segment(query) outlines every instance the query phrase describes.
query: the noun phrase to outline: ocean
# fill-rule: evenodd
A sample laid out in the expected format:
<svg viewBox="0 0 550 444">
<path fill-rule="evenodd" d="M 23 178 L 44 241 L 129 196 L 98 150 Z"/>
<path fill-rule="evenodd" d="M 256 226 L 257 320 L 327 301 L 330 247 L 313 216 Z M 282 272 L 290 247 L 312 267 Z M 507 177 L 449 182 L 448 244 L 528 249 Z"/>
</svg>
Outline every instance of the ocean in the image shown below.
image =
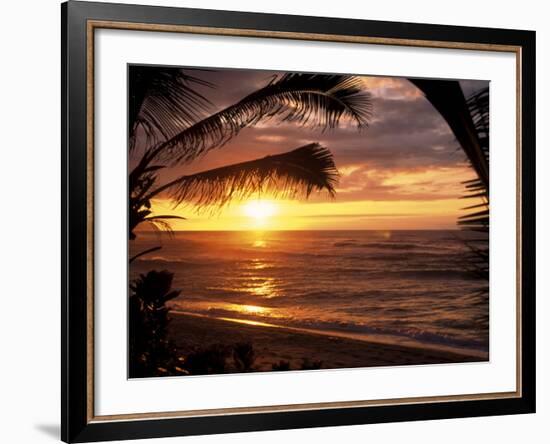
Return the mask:
<svg viewBox="0 0 550 444">
<path fill-rule="evenodd" d="M 173 287 L 181 290 L 181 295 L 170 303 L 174 310 L 250 323 L 266 324 L 318 331 L 324 333 L 399 344 L 452 349 L 488 357 L 489 341 L 489 304 L 487 292 L 488 282 L 466 273 L 468 249 L 463 239 L 474 234 L 450 231 L 315 231 L 177 232 L 171 237 L 152 232 L 140 232 L 136 240 L 130 242 L 130 255 L 161 244 L 162 249 L 137 259 L 130 265 L 130 280 L 150 270 L 168 270 L 174 273 Z"/>
</svg>

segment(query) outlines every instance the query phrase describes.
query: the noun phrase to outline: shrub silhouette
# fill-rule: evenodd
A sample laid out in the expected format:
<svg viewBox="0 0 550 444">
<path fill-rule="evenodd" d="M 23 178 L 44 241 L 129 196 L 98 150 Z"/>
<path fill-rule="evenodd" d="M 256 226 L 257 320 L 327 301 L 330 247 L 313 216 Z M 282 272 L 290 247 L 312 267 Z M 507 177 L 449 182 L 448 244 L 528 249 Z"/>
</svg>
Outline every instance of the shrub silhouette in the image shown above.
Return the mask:
<svg viewBox="0 0 550 444">
<path fill-rule="evenodd" d="M 304 358 L 301 365 L 299 369 L 302 370 L 316 370 L 322 368 L 323 361 L 319 360 L 311 361 L 307 358 Z M 291 366 L 289 361 L 281 360 L 277 363 L 272 365 L 272 370 L 277 371 L 287 371 L 291 370 Z"/>
<path fill-rule="evenodd" d="M 167 338 L 167 328 L 169 323 L 168 310 L 166 302 L 178 296 L 181 292 L 171 289 L 173 274 L 165 270 L 163 271 L 151 271 L 146 274 L 142 274 L 130 285 L 131 293 L 129 300 L 129 317 L 131 321 L 129 327 L 129 349 L 130 355 L 129 376 L 134 378 L 167 375 L 182 374 L 176 359 L 175 347 Z"/>
<path fill-rule="evenodd" d="M 322 367 L 323 361 L 319 360 L 311 361 L 307 358 L 304 358 L 300 368 L 302 370 L 314 370 L 321 369 Z"/>
<path fill-rule="evenodd" d="M 288 361 L 280 360 L 279 362 L 272 365 L 272 370 L 277 371 L 289 371 L 290 369 L 290 362 Z"/>
<path fill-rule="evenodd" d="M 219 374 L 234 372 L 250 372 L 255 370 L 254 366 L 256 354 L 252 344 L 247 342 L 237 343 L 233 345 L 215 344 L 205 347 L 197 347 L 186 356 L 179 356 L 175 346 L 167 337 L 169 320 L 166 302 L 178 296 L 181 291 L 172 289 L 173 273 L 165 270 L 161 271 L 153 271 L 141 275 L 130 285 L 129 312 L 131 322 L 129 326 L 129 352 L 130 356 L 129 375 L 132 378 L 163 376 Z M 301 364 L 301 370 L 321 369 L 323 361 L 309 361 L 306 357 Z M 290 362 L 282 360 L 271 366 L 274 371 L 286 371 L 291 370 Z M 228 366 L 228 360 L 233 364 Z"/>
<path fill-rule="evenodd" d="M 225 373 L 227 370 L 226 360 L 229 355 L 229 351 L 226 346 L 219 344 L 214 344 L 206 348 L 197 349 L 184 358 L 181 365 L 186 372 L 193 375 L 216 374 Z"/>
<path fill-rule="evenodd" d="M 233 348 L 233 358 L 234 364 L 237 370 L 243 372 L 249 372 L 255 369 L 253 367 L 256 358 L 254 349 L 251 343 L 236 343 Z"/>
</svg>

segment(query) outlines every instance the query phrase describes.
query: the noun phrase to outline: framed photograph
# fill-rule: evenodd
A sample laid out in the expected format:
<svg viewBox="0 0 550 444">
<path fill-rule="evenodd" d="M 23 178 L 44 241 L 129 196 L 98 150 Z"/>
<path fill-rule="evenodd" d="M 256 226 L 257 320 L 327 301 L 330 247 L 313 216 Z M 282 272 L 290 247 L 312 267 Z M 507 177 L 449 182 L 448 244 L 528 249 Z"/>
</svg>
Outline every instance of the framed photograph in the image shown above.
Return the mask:
<svg viewBox="0 0 550 444">
<path fill-rule="evenodd" d="M 62 5 L 62 194 L 63 198 L 62 331 L 62 440 L 83 442 L 535 412 L 535 32 L 524 31 L 68 1 Z"/>
</svg>

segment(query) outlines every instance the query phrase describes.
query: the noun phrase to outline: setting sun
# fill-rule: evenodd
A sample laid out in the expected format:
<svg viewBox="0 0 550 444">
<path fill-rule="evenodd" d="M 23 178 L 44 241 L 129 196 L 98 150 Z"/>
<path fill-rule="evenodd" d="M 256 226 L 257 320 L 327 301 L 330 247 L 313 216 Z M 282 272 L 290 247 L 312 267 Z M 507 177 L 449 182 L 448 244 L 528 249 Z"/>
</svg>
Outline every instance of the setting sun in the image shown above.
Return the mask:
<svg viewBox="0 0 550 444">
<path fill-rule="evenodd" d="M 244 214 L 258 221 L 264 221 L 270 217 L 276 214 L 277 210 L 277 205 L 274 203 L 269 201 L 255 200 L 246 203 L 243 208 Z"/>
<path fill-rule="evenodd" d="M 127 71 L 128 88 L 127 165 L 119 179 L 128 181 L 127 200 L 114 199 L 126 207 L 109 206 L 109 215 L 123 211 L 129 220 L 121 233 L 128 240 L 127 271 L 122 297 L 129 299 L 127 368 L 129 378 L 188 377 L 215 374 L 339 369 L 488 362 L 490 337 L 489 284 L 489 128 L 489 81 L 399 78 L 348 74 L 221 68 L 208 69 L 130 64 Z"/>
</svg>

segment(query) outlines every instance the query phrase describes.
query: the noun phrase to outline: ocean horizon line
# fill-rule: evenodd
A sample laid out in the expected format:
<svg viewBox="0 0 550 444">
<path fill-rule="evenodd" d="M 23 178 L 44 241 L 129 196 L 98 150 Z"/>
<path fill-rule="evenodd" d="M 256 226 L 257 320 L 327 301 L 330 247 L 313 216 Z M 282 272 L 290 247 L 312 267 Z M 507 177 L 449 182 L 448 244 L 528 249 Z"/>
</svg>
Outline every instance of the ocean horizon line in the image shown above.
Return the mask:
<svg viewBox="0 0 550 444">
<path fill-rule="evenodd" d="M 209 232 L 389 232 L 417 232 L 421 231 L 426 232 L 434 232 L 453 231 L 462 232 L 465 230 L 458 228 L 447 228 L 443 229 L 287 229 L 289 230 L 281 229 L 251 229 L 229 230 L 207 230 L 209 229 L 201 230 L 194 229 L 178 230 L 171 230 L 172 233 L 183 233 L 196 232 L 200 233 Z M 136 233 L 160 233 L 156 230 L 136 230 Z"/>
</svg>

